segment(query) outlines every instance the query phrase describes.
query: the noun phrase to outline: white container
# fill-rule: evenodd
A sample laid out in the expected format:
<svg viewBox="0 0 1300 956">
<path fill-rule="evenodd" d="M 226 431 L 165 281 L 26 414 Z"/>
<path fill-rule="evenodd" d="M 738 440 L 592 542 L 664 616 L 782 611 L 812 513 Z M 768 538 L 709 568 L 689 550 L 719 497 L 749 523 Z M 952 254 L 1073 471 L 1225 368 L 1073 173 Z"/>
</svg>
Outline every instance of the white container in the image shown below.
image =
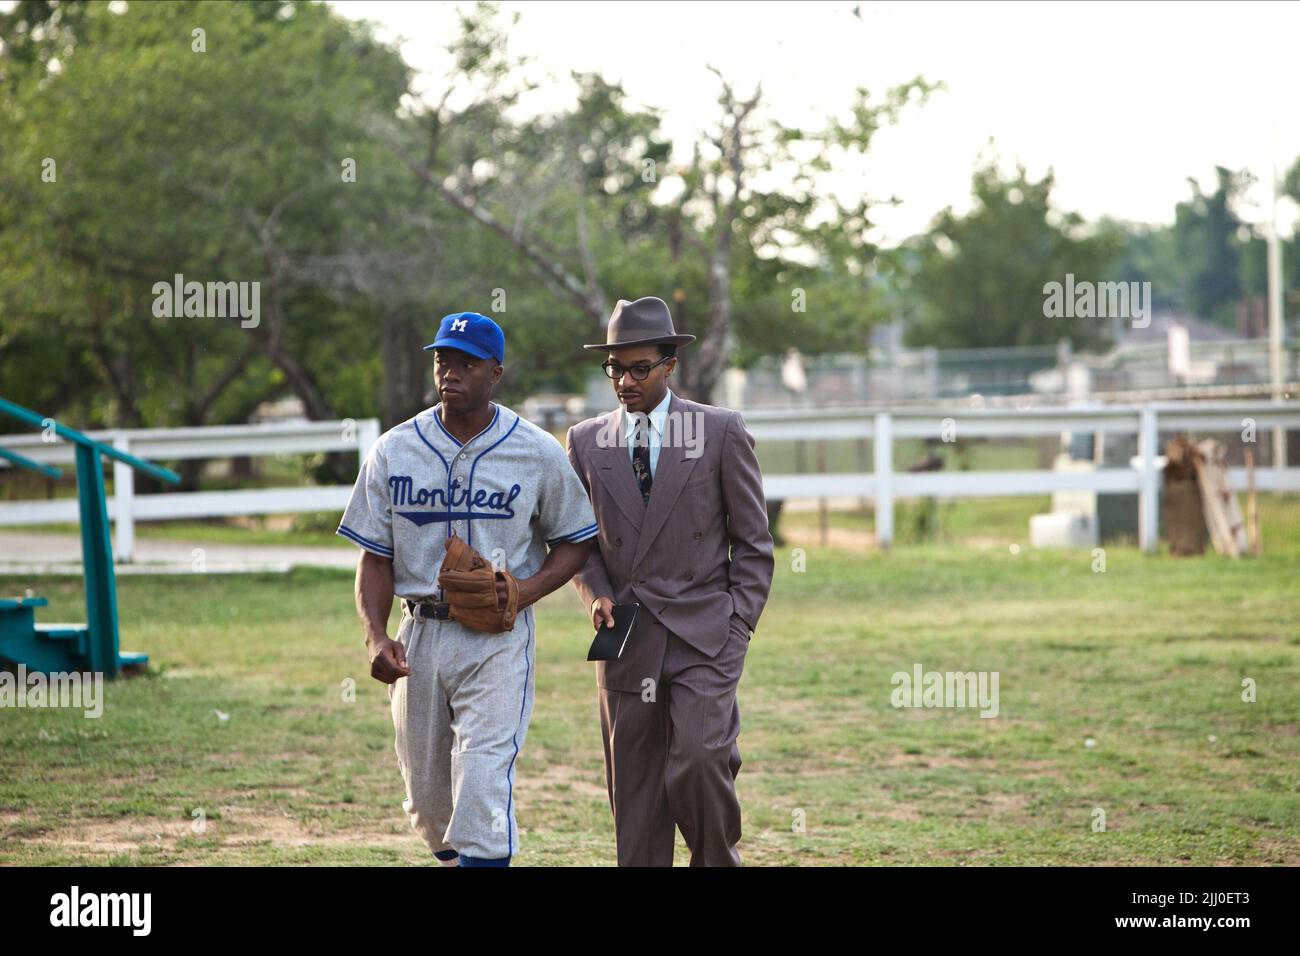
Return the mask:
<svg viewBox="0 0 1300 956">
<path fill-rule="evenodd" d="M 1095 514 L 1046 513 L 1032 516 L 1030 520 L 1030 545 L 1036 548 L 1074 548 L 1089 549 L 1097 546 L 1098 538 L 1098 528 Z"/>
</svg>

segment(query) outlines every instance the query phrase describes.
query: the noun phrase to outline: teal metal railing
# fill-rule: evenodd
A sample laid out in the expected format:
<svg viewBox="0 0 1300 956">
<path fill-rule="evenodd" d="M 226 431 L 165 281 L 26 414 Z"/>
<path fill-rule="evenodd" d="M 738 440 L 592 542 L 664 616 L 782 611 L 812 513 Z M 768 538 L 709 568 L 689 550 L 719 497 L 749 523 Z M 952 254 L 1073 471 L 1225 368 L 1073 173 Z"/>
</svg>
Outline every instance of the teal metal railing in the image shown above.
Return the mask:
<svg viewBox="0 0 1300 956">
<path fill-rule="evenodd" d="M 0 414 L 36 428 L 47 429 L 75 445 L 75 455 L 87 617 L 86 640 L 65 640 L 68 630 L 44 631 L 34 623 L 29 604 L 24 609 L 10 602 L 8 623 L 0 628 L 0 657 L 18 663 L 32 663 L 32 670 L 75 669 L 102 673 L 114 678 L 124 663 L 141 664 L 148 659 L 142 655 L 121 655 L 119 644 L 116 586 L 102 457 L 108 457 L 165 482 L 178 484 L 180 475 L 112 447 L 27 408 L 0 397 Z M 61 471 L 0 447 L 0 457 L 57 479 Z M 61 649 L 57 654 L 50 648 L 56 635 Z M 49 667 L 51 662 L 64 664 L 65 668 Z M 0 604 L 0 614 L 7 608 Z"/>
</svg>

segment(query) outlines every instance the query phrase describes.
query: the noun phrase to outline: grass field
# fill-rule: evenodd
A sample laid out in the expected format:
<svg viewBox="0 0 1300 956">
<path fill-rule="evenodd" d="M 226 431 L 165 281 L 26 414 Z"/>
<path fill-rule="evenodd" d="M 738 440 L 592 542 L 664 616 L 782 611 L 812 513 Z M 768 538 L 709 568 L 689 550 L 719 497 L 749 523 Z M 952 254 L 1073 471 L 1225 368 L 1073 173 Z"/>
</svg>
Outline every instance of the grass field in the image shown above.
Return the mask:
<svg viewBox="0 0 1300 956">
<path fill-rule="evenodd" d="M 874 554 L 809 548 L 802 573 L 781 550 L 771 600 L 750 650 L 741 686 L 743 854 L 748 864 L 1299 864 L 1300 845 L 1300 555 L 1234 562 L 1212 557 L 1180 561 L 1109 548 L 1105 573 L 1095 573 L 1090 555 L 937 546 Z M 346 572 L 300 571 L 290 575 L 119 578 L 123 647 L 151 653 L 151 673 L 111 684 L 101 719 L 66 710 L 0 709 L 0 864 L 426 864 L 427 854 L 404 820 L 385 689 L 367 676 Z M 569 590 L 549 598 L 540 609 L 536 712 L 518 768 L 519 865 L 614 863 L 591 666 L 583 660 L 588 633 Z M 985 720 L 973 709 L 894 709 L 890 675 L 919 663 L 927 670 L 999 672 L 999 715 Z M 0 594 L 35 585 L 52 600 L 46 621 L 82 618 L 80 580 L 0 578 Z M 1257 703 L 1240 700 L 1245 677 L 1257 683 Z M 1092 831 L 1096 807 L 1105 811 L 1105 832 Z M 342 699 L 346 679 L 356 681 L 355 703 Z M 204 832 L 193 832 L 196 809 L 206 817 Z"/>
</svg>

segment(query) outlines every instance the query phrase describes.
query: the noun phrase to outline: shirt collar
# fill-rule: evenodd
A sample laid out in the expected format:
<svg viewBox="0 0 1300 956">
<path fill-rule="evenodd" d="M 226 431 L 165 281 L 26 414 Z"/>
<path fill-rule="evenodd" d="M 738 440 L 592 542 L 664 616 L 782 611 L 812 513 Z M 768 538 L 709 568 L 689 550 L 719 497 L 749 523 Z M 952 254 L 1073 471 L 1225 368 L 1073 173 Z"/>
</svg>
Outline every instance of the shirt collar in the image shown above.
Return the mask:
<svg viewBox="0 0 1300 956">
<path fill-rule="evenodd" d="M 662 439 L 667 415 L 673 394 L 671 389 L 667 389 L 664 397 L 658 405 L 648 413 L 650 424 L 655 433 Z M 629 443 L 632 442 L 640 413 L 629 414 L 624 407 L 623 411 L 624 423 L 624 433 Z"/>
<path fill-rule="evenodd" d="M 442 422 L 440 411 L 443 403 L 439 403 L 429 410 L 436 429 L 458 448 L 464 448 L 493 433 L 500 418 L 501 406 L 493 402 L 489 403 L 493 409 L 493 414 L 486 427 L 467 442 L 462 443 L 452 435 Z"/>
</svg>

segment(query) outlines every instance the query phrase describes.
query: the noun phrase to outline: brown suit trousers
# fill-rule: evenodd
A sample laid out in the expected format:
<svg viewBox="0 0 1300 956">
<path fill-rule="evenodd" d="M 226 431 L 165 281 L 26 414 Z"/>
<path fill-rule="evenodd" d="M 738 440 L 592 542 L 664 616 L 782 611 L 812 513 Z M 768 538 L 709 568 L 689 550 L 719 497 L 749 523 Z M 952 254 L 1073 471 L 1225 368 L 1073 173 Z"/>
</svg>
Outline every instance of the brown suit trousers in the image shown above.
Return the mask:
<svg viewBox="0 0 1300 956">
<path fill-rule="evenodd" d="M 648 504 L 639 495 L 627 446 L 611 440 L 622 434 L 620 411 L 584 422 L 569 430 L 569 458 L 590 494 L 599 527 L 599 548 L 573 582 L 588 608 L 597 596 L 642 606 L 621 659 L 596 664 L 609 796 L 614 817 L 619 865 L 672 865 L 675 823 L 685 837 L 693 865 L 738 865 L 741 814 L 734 784 L 742 762 L 737 741 L 741 723 L 736 695 L 752 630 L 766 602 L 773 572 L 773 548 L 753 441 L 738 413 L 673 397 L 669 409 L 687 441 L 670 443 L 672 424 L 667 427 Z"/>
<path fill-rule="evenodd" d="M 651 617 L 640 618 L 629 640 L 665 649 L 659 676 L 640 693 L 600 688 L 599 695 L 608 791 L 614 818 L 619 866 L 672 866 L 675 824 L 680 829 L 691 853 L 691 866 L 732 866 L 740 864 L 741 808 L 733 785 L 742 764 L 738 743 L 741 716 L 735 695 L 749 641 L 747 631 L 734 627 L 726 644 L 715 658 L 707 658 Z"/>
</svg>

